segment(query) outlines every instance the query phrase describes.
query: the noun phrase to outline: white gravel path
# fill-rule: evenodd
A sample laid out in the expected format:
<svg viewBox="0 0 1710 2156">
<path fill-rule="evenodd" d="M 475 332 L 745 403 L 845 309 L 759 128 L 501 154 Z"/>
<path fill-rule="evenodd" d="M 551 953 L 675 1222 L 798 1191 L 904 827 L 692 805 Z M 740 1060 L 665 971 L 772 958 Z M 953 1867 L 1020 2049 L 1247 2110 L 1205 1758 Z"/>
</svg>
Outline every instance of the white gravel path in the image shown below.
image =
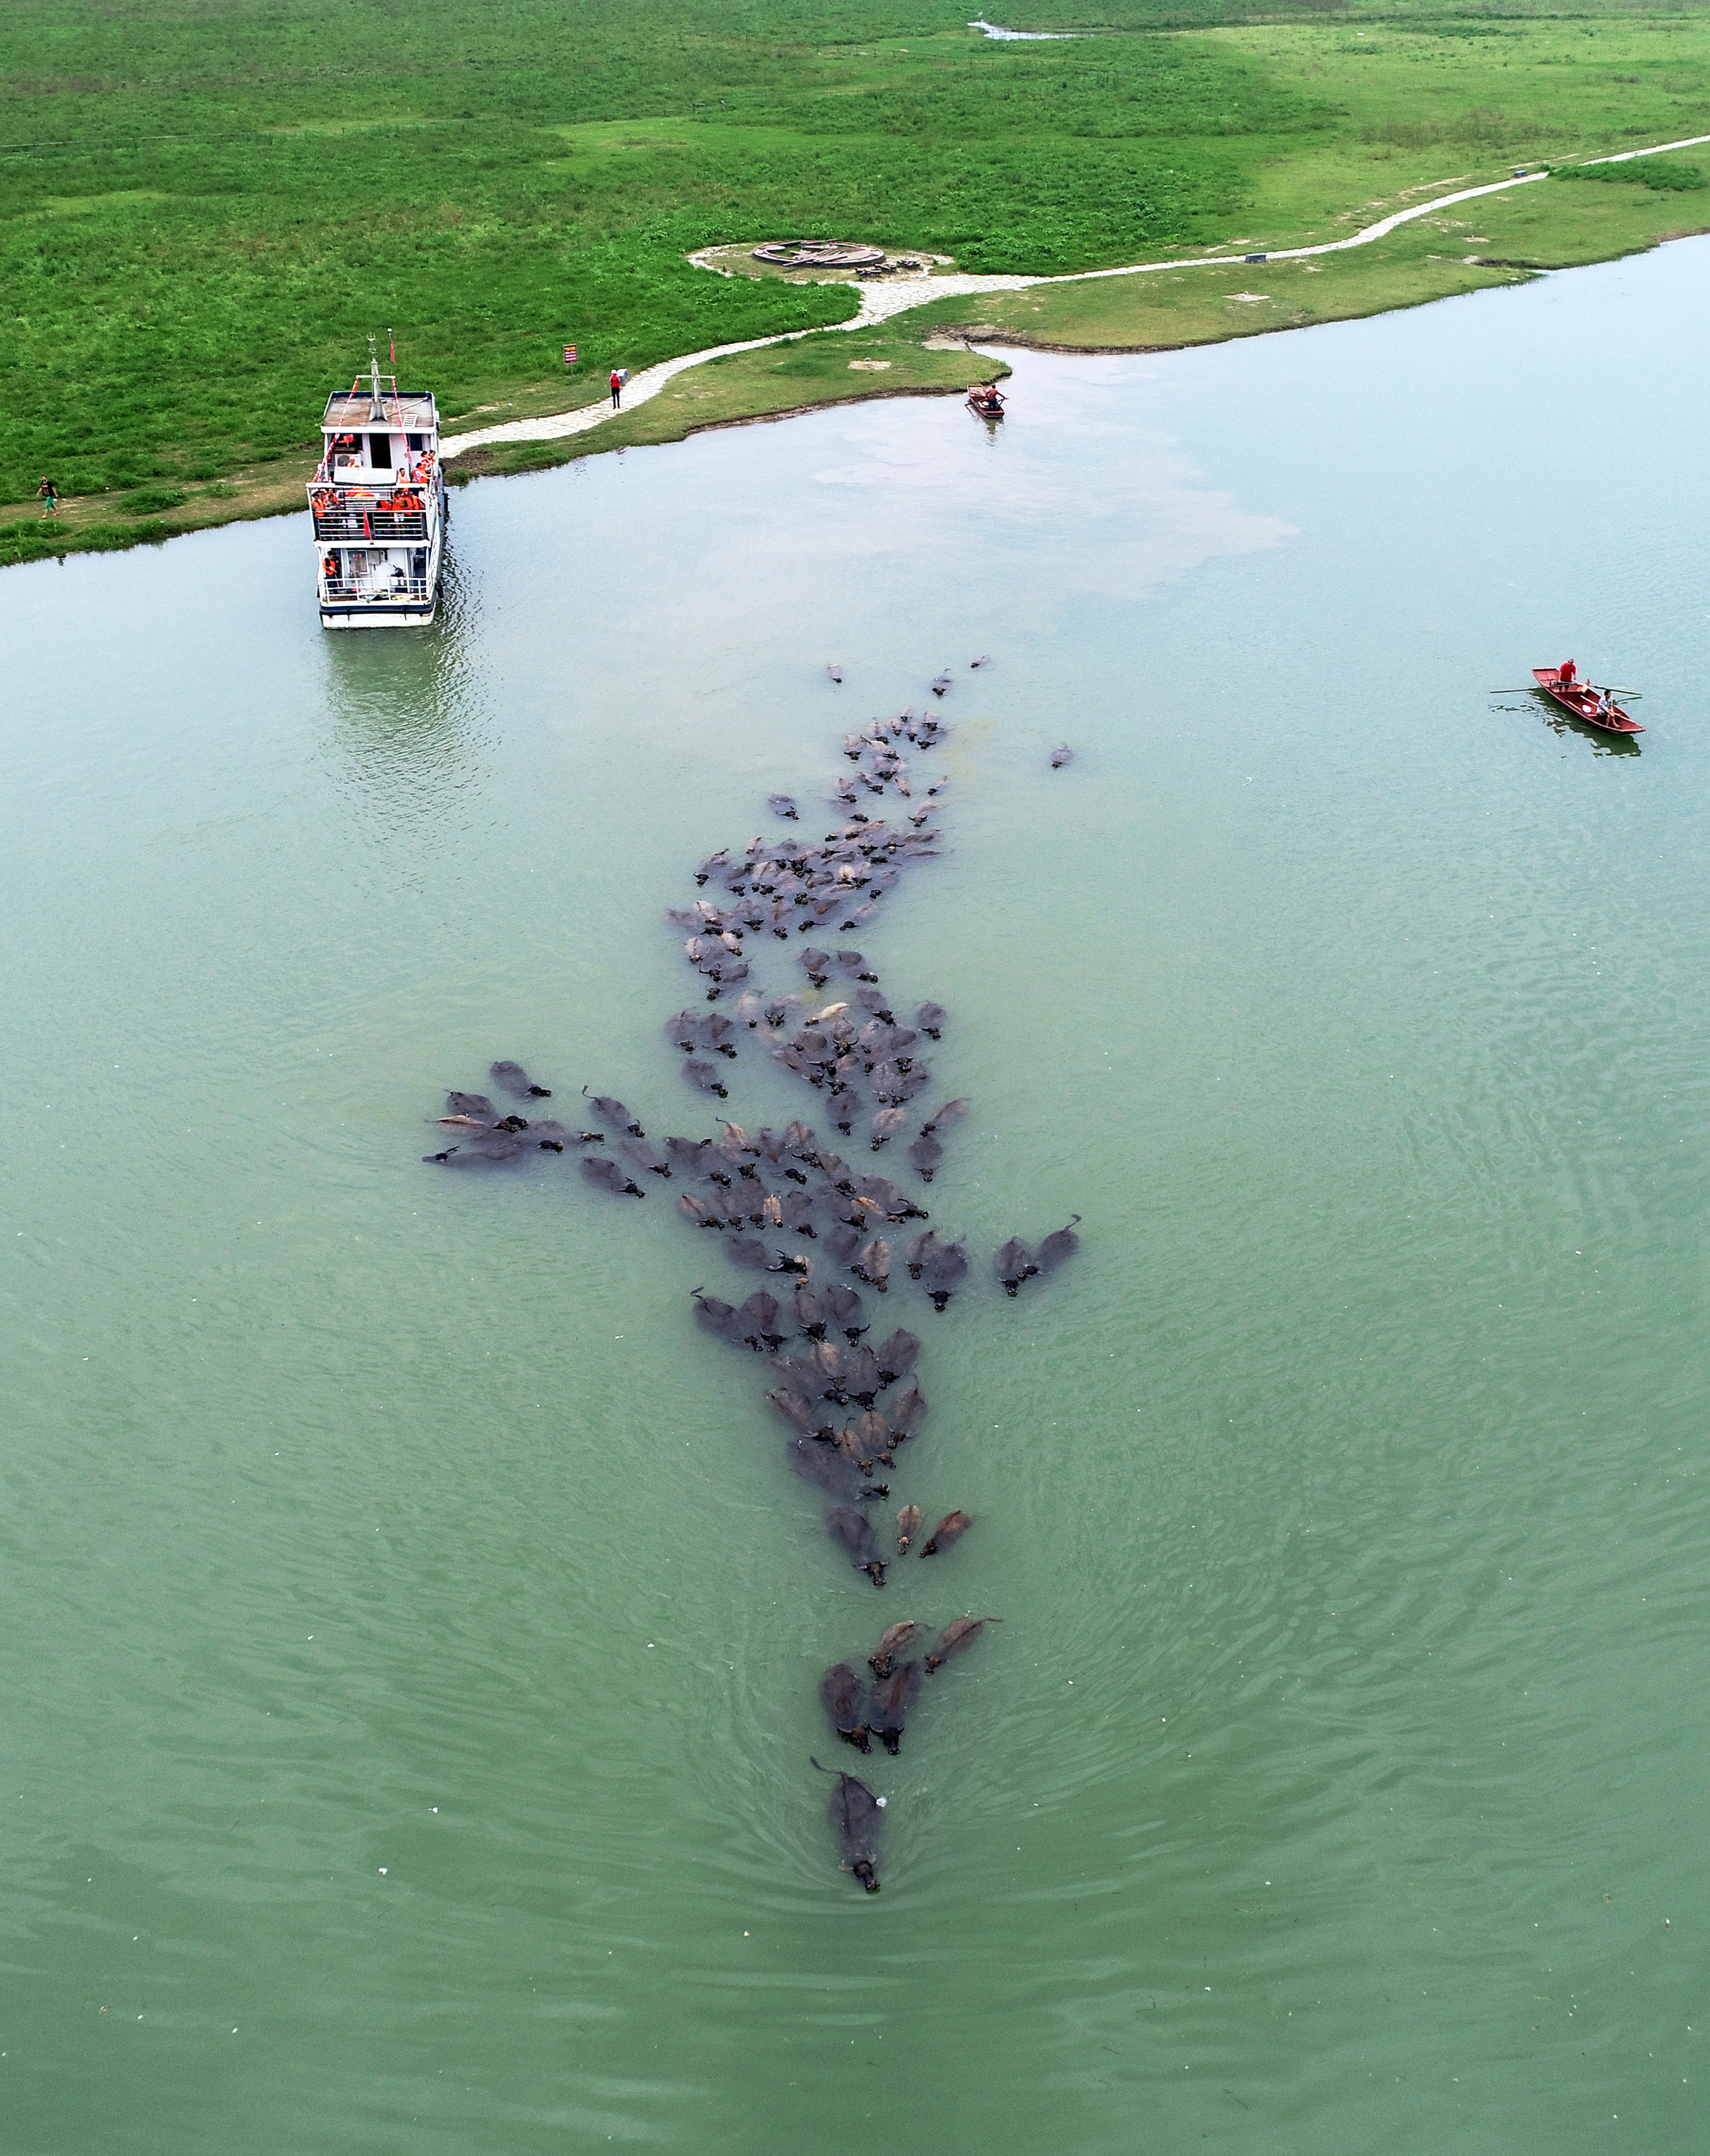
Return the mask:
<svg viewBox="0 0 1710 2156">
<path fill-rule="evenodd" d="M 861 329 L 939 299 L 1210 266 L 1244 266 L 1246 255 L 1221 254 L 1055 276 L 947 275 L 898 277 L 861 285 L 861 311 L 849 321 L 820 331 L 796 331 L 719 346 L 658 363 L 634 375 L 622 392 L 626 411 L 654 397 L 675 376 L 714 358 L 781 343 L 801 335 L 831 334 Z M 471 449 L 491 444 L 562 439 L 597 428 L 613 417 L 608 401 L 567 413 L 497 424 L 443 439 L 441 454 L 448 460 Z M 1444 195 L 1392 214 L 1344 239 L 1307 247 L 1265 251 L 1263 261 L 1293 260 L 1349 249 L 1373 243 L 1409 222 L 1461 203 L 1503 193 L 1549 177 L 1538 172 Z M 1710 142 L 1708 135 L 1585 161 L 1605 165 Z"/>
</svg>

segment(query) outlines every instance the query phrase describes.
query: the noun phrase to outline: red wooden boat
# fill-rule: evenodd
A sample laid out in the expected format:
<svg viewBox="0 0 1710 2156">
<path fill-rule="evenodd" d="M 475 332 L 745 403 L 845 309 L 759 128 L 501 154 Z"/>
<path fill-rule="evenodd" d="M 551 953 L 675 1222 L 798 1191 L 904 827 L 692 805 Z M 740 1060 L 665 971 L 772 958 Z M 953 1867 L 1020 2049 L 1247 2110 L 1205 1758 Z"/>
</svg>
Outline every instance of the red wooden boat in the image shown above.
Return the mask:
<svg viewBox="0 0 1710 2156">
<path fill-rule="evenodd" d="M 970 407 L 981 416 L 989 419 L 1001 419 L 1005 415 L 1003 394 L 993 385 L 977 383 L 969 387 L 966 400 Z"/>
<path fill-rule="evenodd" d="M 1533 670 L 1538 687 L 1574 716 L 1604 731 L 1623 735 L 1636 735 L 1646 730 L 1611 700 L 1607 710 L 1600 708 L 1601 693 L 1594 686 L 1579 680 L 1573 661 L 1566 661 L 1559 668 L 1536 668 Z"/>
</svg>

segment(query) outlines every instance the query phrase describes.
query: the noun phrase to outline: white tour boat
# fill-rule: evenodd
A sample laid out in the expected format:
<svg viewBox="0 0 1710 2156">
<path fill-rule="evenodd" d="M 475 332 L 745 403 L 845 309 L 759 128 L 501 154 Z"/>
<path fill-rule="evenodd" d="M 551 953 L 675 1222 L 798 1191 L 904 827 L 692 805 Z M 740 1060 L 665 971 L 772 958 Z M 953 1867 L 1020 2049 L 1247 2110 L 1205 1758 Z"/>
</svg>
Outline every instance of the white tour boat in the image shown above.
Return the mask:
<svg viewBox="0 0 1710 2156">
<path fill-rule="evenodd" d="M 430 625 L 434 619 L 440 587 L 447 495 L 439 454 L 438 410 L 432 393 L 398 393 L 395 376 L 383 376 L 374 357 L 366 385 L 360 375 L 351 390 L 330 395 L 322 421 L 324 457 L 308 487 L 317 553 L 321 626 L 328 629 Z"/>
</svg>

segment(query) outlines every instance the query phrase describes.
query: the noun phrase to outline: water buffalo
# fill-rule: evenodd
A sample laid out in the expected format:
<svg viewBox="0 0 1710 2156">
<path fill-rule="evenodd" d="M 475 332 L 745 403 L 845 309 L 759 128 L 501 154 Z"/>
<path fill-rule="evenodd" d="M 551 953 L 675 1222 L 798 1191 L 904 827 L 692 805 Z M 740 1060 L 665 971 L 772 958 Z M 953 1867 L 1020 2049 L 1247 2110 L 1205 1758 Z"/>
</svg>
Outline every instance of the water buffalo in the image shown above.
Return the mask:
<svg viewBox="0 0 1710 2156">
<path fill-rule="evenodd" d="M 842 1772 L 835 1772 L 836 1784 L 828 1804 L 828 1817 L 842 1852 L 839 1869 L 852 1873 L 868 1893 L 878 1893 L 882 1887 L 876 1871 L 878 1840 L 883 1801 L 860 1779 Z M 823 1774 L 834 1774 L 815 1758 L 811 1763 Z"/>
<path fill-rule="evenodd" d="M 577 1165 L 585 1179 L 594 1184 L 608 1189 L 616 1194 L 627 1194 L 641 1199 L 645 1194 L 639 1186 L 626 1178 L 616 1162 L 606 1158 L 584 1155 L 579 1157 Z"/>
<path fill-rule="evenodd" d="M 849 1664 L 841 1662 L 826 1670 L 819 1682 L 819 1698 L 837 1736 L 865 1754 L 870 1748 L 868 1723 L 868 1686 Z"/>
<path fill-rule="evenodd" d="M 919 1532 L 923 1518 L 919 1506 L 909 1502 L 901 1508 L 897 1517 L 899 1556 L 905 1556 Z"/>
<path fill-rule="evenodd" d="M 908 1148 L 908 1157 L 924 1183 L 930 1183 L 944 1157 L 944 1147 L 935 1135 L 923 1134 L 916 1138 Z"/>
<path fill-rule="evenodd" d="M 775 1352 L 781 1347 L 787 1333 L 779 1329 L 781 1313 L 777 1300 L 762 1289 L 751 1294 L 739 1308 L 737 1335 L 744 1342 L 759 1353 L 762 1348 Z"/>
<path fill-rule="evenodd" d="M 1037 1268 L 1042 1274 L 1048 1272 L 1074 1252 L 1079 1246 L 1079 1239 L 1073 1230 L 1082 1217 L 1078 1214 L 1072 1216 L 1070 1224 L 1047 1236 L 1037 1248 Z"/>
<path fill-rule="evenodd" d="M 717 1296 L 708 1295 L 702 1287 L 691 1291 L 695 1303 L 696 1321 L 705 1330 L 719 1338 L 732 1339 L 738 1337 L 732 1329 L 738 1313 L 734 1306 Z"/>
<path fill-rule="evenodd" d="M 591 1105 L 596 1116 L 611 1127 L 624 1131 L 638 1138 L 646 1137 L 645 1132 L 624 1104 L 612 1096 L 588 1096 L 588 1088 L 583 1086 L 583 1096 L 590 1097 Z"/>
<path fill-rule="evenodd" d="M 936 1310 L 942 1314 L 955 1290 L 965 1278 L 969 1269 L 965 1250 L 959 1242 L 941 1246 L 934 1255 L 925 1270 L 924 1286 Z"/>
<path fill-rule="evenodd" d="M 914 1366 L 921 1342 L 911 1332 L 899 1327 L 882 1343 L 875 1352 L 881 1385 L 888 1386 L 905 1373 Z"/>
<path fill-rule="evenodd" d="M 928 1404 L 917 1383 L 912 1383 L 904 1394 L 887 1402 L 888 1418 L 891 1427 L 893 1445 L 904 1441 L 913 1435 L 928 1412 Z"/>
<path fill-rule="evenodd" d="M 550 1089 L 533 1082 L 520 1065 L 514 1061 L 504 1060 L 494 1062 L 490 1068 L 489 1075 L 493 1081 L 514 1097 L 520 1099 L 551 1097 Z"/>
<path fill-rule="evenodd" d="M 995 1254 L 993 1262 L 995 1275 L 1010 1297 L 1016 1297 L 1021 1281 L 1037 1274 L 1039 1268 L 1028 1245 L 1017 1238 L 1010 1238 Z"/>
<path fill-rule="evenodd" d="M 882 1500 L 888 1496 L 890 1486 L 863 1479 L 839 1448 L 808 1435 L 798 1434 L 786 1440 L 786 1457 L 792 1470 L 843 1504 Z"/>
<path fill-rule="evenodd" d="M 948 1549 L 964 1535 L 972 1523 L 971 1516 L 959 1508 L 945 1516 L 934 1530 L 931 1537 L 923 1547 L 921 1555 L 924 1558 Z"/>
<path fill-rule="evenodd" d="M 885 1568 L 869 1519 L 865 1514 L 847 1505 L 829 1508 L 826 1514 L 827 1528 L 832 1540 L 845 1552 L 854 1568 L 867 1574 L 876 1588 L 883 1588 Z"/>
<path fill-rule="evenodd" d="M 869 1666 L 875 1677 L 883 1678 L 889 1674 L 896 1656 L 914 1640 L 920 1629 L 915 1620 L 902 1620 L 887 1629 L 869 1661 Z"/>
<path fill-rule="evenodd" d="M 942 1631 L 932 1650 L 925 1656 L 924 1666 L 927 1673 L 935 1672 L 944 1663 L 970 1645 L 986 1623 L 1001 1621 L 993 1618 L 975 1618 L 965 1615 L 954 1620 Z"/>
<path fill-rule="evenodd" d="M 895 1666 L 888 1676 L 874 1685 L 863 1707 L 873 1734 L 878 1737 L 887 1753 L 896 1757 L 909 1712 L 918 1698 L 922 1675 L 919 1663 L 911 1660 Z"/>
<path fill-rule="evenodd" d="M 632 1138 L 626 1138 L 620 1142 L 619 1151 L 637 1168 L 668 1179 L 671 1175 L 670 1166 L 644 1142 Z"/>
<path fill-rule="evenodd" d="M 842 1330 L 852 1345 L 868 1329 L 869 1322 L 865 1315 L 865 1307 L 858 1291 L 836 1282 L 828 1285 L 824 1292 L 824 1304 L 831 1322 Z"/>
</svg>

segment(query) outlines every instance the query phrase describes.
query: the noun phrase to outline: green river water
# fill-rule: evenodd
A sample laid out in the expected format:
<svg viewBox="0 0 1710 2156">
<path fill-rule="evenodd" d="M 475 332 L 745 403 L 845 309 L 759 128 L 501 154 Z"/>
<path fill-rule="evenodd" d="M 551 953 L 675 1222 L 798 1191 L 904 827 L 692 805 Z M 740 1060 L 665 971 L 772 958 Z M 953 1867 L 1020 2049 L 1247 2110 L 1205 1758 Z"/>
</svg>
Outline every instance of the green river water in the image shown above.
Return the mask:
<svg viewBox="0 0 1710 2156">
<path fill-rule="evenodd" d="M 433 633 L 324 636 L 301 518 L 5 576 L 6 1438 L 0 1514 L 0 2144 L 9 2156 L 540 2153 L 628 2142 L 699 2153 L 1687 2152 L 1706 2141 L 1705 1314 L 1710 707 L 1702 666 L 1710 241 L 1380 321 L 1170 356 L 1016 359 L 1009 420 L 996 438 L 952 400 L 874 403 L 460 492 L 446 617 Z M 750 1287 L 668 1204 L 598 1200 L 566 1167 L 479 1180 L 422 1166 L 444 1091 L 515 1055 L 560 1093 L 619 1092 L 656 1134 L 713 1130 L 658 1028 L 694 989 L 663 915 L 702 853 L 765 828 L 771 788 L 822 803 L 844 730 L 922 696 L 949 665 L 948 839 L 863 940 L 897 1000 L 949 1006 L 934 1091 L 974 1098 L 929 1203 L 980 1250 L 1083 1214 L 1082 1254 L 1013 1304 L 980 1273 L 941 1319 L 899 1278 L 880 1314 L 916 1326 L 932 1414 L 893 1499 L 979 1516 L 957 1551 L 874 1592 L 825 1543 L 813 1493 L 784 1471 L 757 1365 L 695 1332 L 687 1290 Z M 865 1770 L 888 1800 L 880 1896 L 840 1875 L 826 1819 L 817 1675 L 899 1616 L 1003 1618 L 931 1691 L 899 1756 Z M 1618 752 L 1504 689 L 1564 656 L 1646 691 L 1638 752 Z M 730 1108 L 777 1122 L 814 1100 L 745 1053 Z"/>
</svg>

